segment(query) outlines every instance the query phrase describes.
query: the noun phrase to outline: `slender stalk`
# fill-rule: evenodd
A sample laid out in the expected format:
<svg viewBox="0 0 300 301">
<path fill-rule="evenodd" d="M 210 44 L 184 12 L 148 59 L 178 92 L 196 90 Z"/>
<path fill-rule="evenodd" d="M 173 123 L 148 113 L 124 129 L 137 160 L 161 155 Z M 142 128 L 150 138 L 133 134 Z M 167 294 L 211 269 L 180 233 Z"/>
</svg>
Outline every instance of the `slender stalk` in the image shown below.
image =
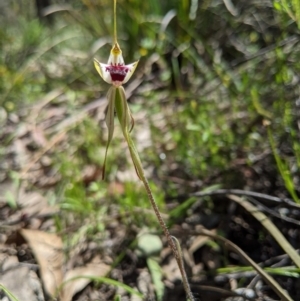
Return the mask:
<svg viewBox="0 0 300 301">
<path fill-rule="evenodd" d="M 177 246 L 175 244 L 173 238 L 170 234 L 168 229 L 160 213 L 159 209 L 155 200 L 153 194 L 146 177 L 145 176 L 141 161 L 134 143 L 128 131 L 128 127 L 126 125 L 123 129 L 123 133 L 129 147 L 133 163 L 134 163 L 137 173 L 140 179 L 143 183 L 147 193 L 149 200 L 156 215 L 160 225 L 167 239 L 169 246 L 170 247 L 179 267 L 185 291 L 190 301 L 194 301 L 195 300 L 192 294 L 188 280 L 185 270 L 183 261 L 182 254 L 179 243 L 175 237 L 175 239 Z M 117 112 L 119 111 L 117 108 Z"/>
<path fill-rule="evenodd" d="M 116 15 L 116 4 L 117 0 L 114 0 L 114 44 L 118 43 L 117 42 L 117 30 Z"/>
<path fill-rule="evenodd" d="M 171 249 L 176 260 L 182 276 L 182 279 L 185 291 L 190 301 L 194 301 L 195 300 L 192 294 L 186 273 L 184 267 L 182 256 L 179 244 L 176 238 L 176 243 L 178 243 L 178 247 L 177 248 L 172 237 L 170 234 L 168 229 L 161 215 L 148 182 L 144 174 L 141 175 L 141 181 L 142 181 L 147 192 L 148 197 L 162 229 L 167 239 L 169 246 Z"/>
<path fill-rule="evenodd" d="M 129 120 L 133 121 L 128 106 L 125 94 L 125 91 L 123 87 L 118 87 L 116 91 L 118 91 L 113 97 L 109 96 L 109 98 L 115 97 L 115 107 L 117 115 L 121 125 L 124 136 L 128 144 L 131 156 L 138 176 L 143 183 L 147 193 L 148 197 L 162 229 L 167 239 L 169 245 L 176 260 L 181 273 L 183 283 L 185 291 L 190 301 L 194 301 L 195 300 L 192 294 L 187 277 L 184 267 L 181 249 L 178 241 L 175 238 L 176 246 L 173 239 L 169 232 L 167 227 L 161 215 L 158 207 L 148 182 L 144 174 L 144 170 L 134 143 L 129 133 L 134 125 L 132 124 L 129 130 Z M 117 0 L 114 0 L 114 44 L 117 44 L 117 33 L 116 14 L 116 10 Z M 112 129 L 112 125 L 108 125 L 109 129 Z M 109 137 L 109 142 L 111 139 Z"/>
</svg>

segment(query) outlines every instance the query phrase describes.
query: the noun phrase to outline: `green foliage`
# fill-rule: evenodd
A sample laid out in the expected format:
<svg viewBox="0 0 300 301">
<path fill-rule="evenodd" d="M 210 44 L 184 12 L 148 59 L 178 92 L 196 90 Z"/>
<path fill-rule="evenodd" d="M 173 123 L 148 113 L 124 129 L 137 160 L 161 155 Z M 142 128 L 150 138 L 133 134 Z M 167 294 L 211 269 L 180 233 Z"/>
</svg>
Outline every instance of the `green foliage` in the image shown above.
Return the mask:
<svg viewBox="0 0 300 301">
<path fill-rule="evenodd" d="M 135 295 L 142 299 L 143 295 L 136 290 L 132 288 L 121 282 L 105 277 L 86 276 L 79 276 L 81 277 L 76 277 L 72 278 L 67 281 L 63 283 L 61 287 L 67 283 L 78 279 L 88 279 L 96 283 L 103 283 L 114 286 L 114 287 L 123 289 L 124 290 L 132 295 Z M 118 298 L 117 295 L 116 298 Z"/>
<path fill-rule="evenodd" d="M 300 4 L 299 0 L 294 0 L 290 1 L 284 0 L 275 0 L 273 3 L 275 9 L 279 11 L 279 12 L 283 12 L 287 14 L 289 17 L 290 18 L 297 23 L 299 30 L 300 28 Z"/>
<path fill-rule="evenodd" d="M 165 286 L 162 280 L 163 276 L 162 270 L 159 264 L 155 259 L 151 258 L 147 258 L 147 264 L 150 271 L 156 294 L 157 298 L 158 301 L 162 301 L 163 299 L 164 294 Z"/>
<path fill-rule="evenodd" d="M 284 30 L 290 19 L 280 19 L 284 14 L 297 19 L 297 2 L 274 1 L 273 15 L 268 13 L 269 9 L 244 2 L 239 6 L 239 18 L 234 18 L 223 4 L 215 6 L 209 1 L 192 7 L 188 1 L 174 1 L 162 4 L 155 0 L 141 7 L 137 1 L 125 2 L 119 0 L 118 13 L 118 28 L 120 42 L 126 62 L 142 57 L 138 72 L 142 72 L 147 60 L 153 55 L 157 55 L 156 64 L 157 71 L 152 85 L 159 81 L 163 90 L 151 89 L 142 93 L 142 106 L 133 98 L 137 110 L 147 110 L 151 126 L 153 145 L 141 154 L 143 162 L 147 160 L 159 168 L 161 176 L 171 171 L 167 168 L 171 160 L 184 168 L 182 176 L 192 179 L 207 178 L 214 172 L 227 170 L 230 162 L 238 159 L 241 154 L 248 157 L 248 164 L 255 155 L 269 147 L 266 142 L 266 131 L 259 122 L 260 118 L 271 119 L 279 139 L 287 130 L 293 142 L 294 153 L 299 163 L 299 141 L 294 121 L 287 112 L 283 119 L 278 108 L 284 101 L 290 103 L 290 113 L 295 109 L 291 99 L 296 92 L 293 80 L 300 69 L 298 53 L 293 51 L 291 34 L 298 28 L 289 23 L 289 32 Z M 97 79 L 90 60 L 94 51 L 106 61 L 110 47 L 112 30 L 112 1 L 75 1 L 72 9 L 54 12 L 56 26 L 52 29 L 43 27 L 36 19 L 29 22 L 23 17 L 14 20 L 14 26 L 2 28 L 1 34 L 3 47 L 1 51 L 3 81 L 1 90 L 3 103 L 7 110 L 15 110 L 16 100 L 36 101 L 40 95 L 58 85 L 62 85 L 66 92 L 68 109 L 71 114 L 76 114 L 82 105 L 94 96 L 96 91 L 107 89 Z M 75 164 L 81 170 L 86 161 L 102 164 L 103 150 L 98 151 L 104 143 L 99 138 L 103 133 L 87 118 L 80 127 L 70 132 L 70 145 L 83 148 L 88 155 L 86 160 L 81 160 L 79 151 L 75 154 L 72 163 L 67 163 L 68 156 L 58 155 L 62 173 L 71 173 L 75 183 L 76 170 L 66 166 Z M 243 20 L 251 18 L 254 10 L 258 12 L 258 22 L 272 23 L 277 32 L 275 36 L 269 28 L 261 32 L 256 23 L 249 24 Z M 112 143 L 112 150 L 108 165 L 111 171 L 117 170 L 119 152 L 117 141 Z M 155 125 L 158 113 L 163 114 L 165 126 Z M 162 161 L 158 158 L 161 151 L 169 160 Z M 284 118 L 286 124 L 285 128 L 279 126 Z M 174 193 L 171 184 L 169 193 Z M 91 88 L 97 81 L 97 88 Z M 229 32 L 222 31 L 225 26 Z M 19 35 L 22 39 L 12 38 Z"/>
<path fill-rule="evenodd" d="M 270 144 L 275 158 L 278 169 L 285 184 L 285 186 L 296 203 L 300 203 L 300 199 L 298 197 L 296 192 L 296 188 L 294 184 L 292 174 L 290 169 L 285 161 L 281 159 L 280 155 L 277 152 L 274 139 L 272 135 L 271 131 L 268 132 L 269 136 Z"/>
<path fill-rule="evenodd" d="M 119 207 L 120 214 L 125 218 L 124 220 L 131 224 L 134 222 L 137 226 L 142 227 L 147 227 L 151 228 L 153 225 L 157 225 L 156 218 L 151 209 L 147 196 L 144 191 L 143 186 L 139 185 L 135 185 L 131 182 L 124 182 L 124 193 L 121 195 L 116 197 L 116 201 Z M 151 188 L 156 198 L 157 203 L 162 212 L 164 211 L 164 195 L 162 191 L 160 191 L 156 185 L 150 183 Z"/>
<path fill-rule="evenodd" d="M 299 278 L 300 276 L 300 269 L 295 267 L 291 267 L 287 266 L 288 267 L 281 267 L 275 268 L 269 267 L 264 268 L 265 271 L 271 274 L 276 275 L 288 277 L 292 277 Z M 228 267 L 216 269 L 219 274 L 232 273 L 238 272 L 236 273 L 238 273 L 250 271 L 254 271 L 253 267 L 247 266 L 238 266 L 240 267 L 234 266 L 236 267 Z"/>
<path fill-rule="evenodd" d="M 173 219 L 175 220 L 181 217 L 183 217 L 187 215 L 187 212 L 191 206 L 199 199 L 195 197 L 190 197 L 185 201 L 183 202 L 178 206 L 172 210 L 171 210 L 169 214 L 172 221 Z M 207 192 L 216 190 L 220 188 L 220 185 L 214 185 L 212 186 L 207 188 L 203 190 L 203 192 Z"/>
</svg>

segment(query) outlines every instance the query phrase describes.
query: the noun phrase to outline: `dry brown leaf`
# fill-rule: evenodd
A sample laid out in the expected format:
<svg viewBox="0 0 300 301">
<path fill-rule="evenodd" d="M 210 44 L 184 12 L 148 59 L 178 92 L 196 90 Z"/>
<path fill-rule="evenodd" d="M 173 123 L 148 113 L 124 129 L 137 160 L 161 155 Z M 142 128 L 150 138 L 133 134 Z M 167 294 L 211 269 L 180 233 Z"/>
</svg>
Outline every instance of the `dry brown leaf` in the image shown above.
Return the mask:
<svg viewBox="0 0 300 301">
<path fill-rule="evenodd" d="M 22 139 L 16 139 L 12 142 L 12 146 L 11 144 L 12 151 L 15 157 L 14 158 L 15 164 L 20 167 L 23 168 L 28 161 L 29 161 L 30 155 L 29 151 L 28 151 L 24 142 Z"/>
<path fill-rule="evenodd" d="M 196 236 L 194 240 L 188 251 L 189 251 L 190 256 L 194 256 L 192 255 L 203 246 L 210 238 L 206 236 L 199 235 L 197 236 Z M 216 234 L 216 230 L 214 229 L 215 230 L 211 230 L 211 233 Z"/>
<path fill-rule="evenodd" d="M 175 258 L 171 258 L 168 264 L 163 266 L 163 270 L 165 277 L 168 281 L 170 283 L 177 283 L 175 282 L 181 279 L 180 269 L 179 271 L 178 266 Z"/>
<path fill-rule="evenodd" d="M 96 277 L 103 277 L 110 271 L 110 266 L 103 263 L 92 263 L 94 264 L 89 264 L 83 267 L 73 269 L 67 272 L 64 278 L 64 282 L 68 282 L 63 286 L 61 297 L 61 301 L 71 301 L 73 296 L 80 291 L 89 284 L 93 280 L 86 278 L 76 278 L 79 277 L 89 277 L 87 276 Z M 78 279 L 70 280 L 74 278 Z"/>
<path fill-rule="evenodd" d="M 15 267 L 19 264 L 19 261 L 17 256 L 9 256 L 6 254 L 0 254 L 0 258 L 1 270 L 3 272 L 7 270 L 11 269 Z"/>
<path fill-rule="evenodd" d="M 31 248 L 35 256 L 40 268 L 40 272 L 46 292 L 51 296 L 55 296 L 57 289 L 62 282 L 63 276 L 62 270 L 63 260 L 62 241 L 60 237 L 55 234 L 53 234 L 35 230 L 22 229 L 20 232 L 26 240 Z"/>
<path fill-rule="evenodd" d="M 35 272 L 30 270 L 28 267 L 19 265 L 14 267 L 15 268 L 10 268 L 4 272 L 1 273 L 0 278 L 0 283 L 6 287 L 18 300 L 44 301 L 41 285 Z M 6 297 L 0 300 L 7 300 Z"/>
<path fill-rule="evenodd" d="M 48 203 L 47 199 L 38 192 L 25 192 L 24 190 L 20 192 L 20 195 L 18 199 L 18 203 L 22 208 L 22 214 L 31 217 L 36 215 L 40 215 L 49 214 L 57 212 L 58 208 L 54 206 L 50 206 Z"/>
<path fill-rule="evenodd" d="M 43 129 L 37 126 L 35 126 L 34 128 L 33 126 L 31 133 L 33 141 L 35 142 L 37 146 L 42 147 L 43 147 L 47 144 L 47 140 L 44 133 Z"/>
<path fill-rule="evenodd" d="M 125 185 L 123 183 L 119 182 L 115 182 L 117 181 L 113 182 L 110 182 L 107 189 L 109 195 L 112 196 L 119 196 L 123 194 L 125 190 Z"/>
<path fill-rule="evenodd" d="M 17 199 L 18 195 L 18 187 L 12 182 L 14 181 L 9 180 L 7 181 L 3 181 L 5 182 L 0 183 L 0 204 L 7 204 L 7 198 L 8 194 Z"/>
</svg>

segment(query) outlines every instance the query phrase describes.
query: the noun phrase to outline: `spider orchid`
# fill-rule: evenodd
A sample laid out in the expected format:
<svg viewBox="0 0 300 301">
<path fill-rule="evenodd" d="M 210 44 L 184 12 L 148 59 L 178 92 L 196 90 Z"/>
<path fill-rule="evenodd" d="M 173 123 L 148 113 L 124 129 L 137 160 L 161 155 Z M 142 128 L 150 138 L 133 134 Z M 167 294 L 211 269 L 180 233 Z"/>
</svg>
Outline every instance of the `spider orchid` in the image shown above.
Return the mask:
<svg viewBox="0 0 300 301">
<path fill-rule="evenodd" d="M 132 160 L 134 164 L 136 172 L 139 178 L 143 183 L 147 193 L 150 202 L 168 241 L 168 243 L 174 255 L 181 273 L 185 290 L 190 301 L 194 301 L 195 300 L 192 294 L 185 271 L 182 258 L 180 246 L 177 240 L 175 238 L 176 246 L 173 239 L 169 232 L 167 227 L 163 220 L 146 177 L 135 145 L 130 135 L 131 130 L 133 129 L 134 123 L 127 101 L 125 91 L 122 85 L 127 82 L 132 75 L 137 66 L 138 62 L 132 63 L 134 64 L 125 65 L 122 54 L 122 52 L 117 41 L 116 10 L 116 4 L 117 0 L 114 0 L 114 44 L 111 50 L 108 62 L 107 64 L 100 63 L 98 60 L 94 59 L 94 64 L 96 69 L 104 81 L 112 85 L 107 93 L 108 105 L 107 113 L 105 119 L 108 129 L 108 140 L 106 148 L 103 169 L 102 178 L 104 178 L 105 172 L 107 154 L 109 146 L 113 137 L 114 127 L 114 115 L 115 111 L 120 123 L 122 131 L 128 145 Z"/>
<path fill-rule="evenodd" d="M 98 60 L 94 59 L 94 64 L 96 69 L 104 81 L 116 87 L 118 87 L 125 83 L 129 80 L 136 68 L 138 62 L 133 63 L 125 66 L 121 49 L 116 41 L 111 50 L 108 62 L 107 64 L 100 63 Z"/>
<path fill-rule="evenodd" d="M 111 50 L 108 62 L 107 64 L 101 63 L 98 60 L 94 59 L 94 64 L 96 69 L 104 81 L 112 85 L 107 94 L 108 104 L 107 113 L 105 119 L 108 129 L 108 140 L 106 148 L 103 168 L 102 179 L 105 175 L 106 161 L 109 146 L 113 137 L 114 129 L 114 116 L 115 110 L 120 123 L 123 134 L 128 144 L 133 162 L 138 176 L 140 179 L 142 170 L 140 161 L 134 145 L 129 134 L 132 130 L 134 125 L 134 120 L 131 114 L 127 101 L 124 88 L 121 86 L 129 80 L 137 66 L 138 62 L 127 65 L 125 65 L 121 49 L 115 38 L 115 42 Z"/>
</svg>

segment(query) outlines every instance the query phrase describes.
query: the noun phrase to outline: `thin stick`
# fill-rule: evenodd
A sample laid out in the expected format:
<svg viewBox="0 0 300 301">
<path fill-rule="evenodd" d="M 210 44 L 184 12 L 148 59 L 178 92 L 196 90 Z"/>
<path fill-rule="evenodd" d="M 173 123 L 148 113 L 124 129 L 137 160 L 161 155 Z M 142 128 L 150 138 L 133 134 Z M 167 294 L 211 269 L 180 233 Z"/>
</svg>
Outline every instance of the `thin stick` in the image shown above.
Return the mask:
<svg viewBox="0 0 300 301">
<path fill-rule="evenodd" d="M 231 249 L 238 253 L 248 264 L 252 266 L 267 283 L 271 286 L 281 299 L 281 300 L 288 301 L 292 301 L 291 297 L 289 295 L 279 284 L 272 276 L 267 273 L 256 263 L 241 249 L 236 245 L 229 240 L 225 238 L 218 235 L 216 235 L 210 231 L 203 228 L 200 230 L 196 231 L 196 233 L 210 237 L 214 239 L 216 239 L 222 242 L 226 247 Z"/>
<path fill-rule="evenodd" d="M 115 93 L 115 108 L 122 130 L 124 136 L 127 142 L 132 160 L 134 164 L 137 174 L 139 178 L 143 183 L 147 193 L 148 197 L 161 227 L 167 239 L 169 246 L 171 249 L 180 270 L 185 291 L 190 301 L 194 301 L 194 300 L 188 281 L 185 271 L 179 243 L 176 240 L 177 248 L 174 242 L 161 215 L 158 207 L 146 177 L 144 171 L 138 152 L 133 141 L 131 137 L 129 128 L 131 125 L 129 121 L 132 117 L 128 105 L 126 97 L 124 88 L 121 86 L 115 90 L 119 93 Z"/>
<path fill-rule="evenodd" d="M 184 268 L 182 256 L 180 251 L 176 246 L 162 217 L 159 210 L 156 202 L 153 196 L 151 189 L 147 180 L 143 173 L 141 176 L 141 180 L 143 183 L 147 192 L 148 197 L 155 213 L 166 237 L 169 245 L 176 260 L 182 276 L 182 279 L 185 291 L 190 301 L 194 301 L 195 300 L 192 294 L 186 273 Z"/>
<path fill-rule="evenodd" d="M 117 42 L 117 30 L 116 15 L 116 1 L 118 0 L 114 0 L 114 44 L 118 43 Z"/>
</svg>

